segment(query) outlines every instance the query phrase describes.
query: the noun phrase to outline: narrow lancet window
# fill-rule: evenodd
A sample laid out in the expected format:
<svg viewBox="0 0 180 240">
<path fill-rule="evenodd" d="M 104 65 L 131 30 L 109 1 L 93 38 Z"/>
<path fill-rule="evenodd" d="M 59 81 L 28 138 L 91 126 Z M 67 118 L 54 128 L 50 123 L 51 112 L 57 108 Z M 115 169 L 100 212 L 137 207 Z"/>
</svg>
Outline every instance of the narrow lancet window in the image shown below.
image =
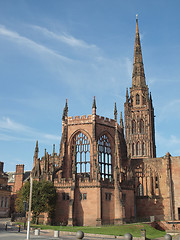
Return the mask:
<svg viewBox="0 0 180 240">
<path fill-rule="evenodd" d="M 140 103 L 140 98 L 139 94 L 136 94 L 136 105 L 139 105 Z"/>
<path fill-rule="evenodd" d="M 132 134 L 136 133 L 136 124 L 135 120 L 132 120 Z"/>
</svg>

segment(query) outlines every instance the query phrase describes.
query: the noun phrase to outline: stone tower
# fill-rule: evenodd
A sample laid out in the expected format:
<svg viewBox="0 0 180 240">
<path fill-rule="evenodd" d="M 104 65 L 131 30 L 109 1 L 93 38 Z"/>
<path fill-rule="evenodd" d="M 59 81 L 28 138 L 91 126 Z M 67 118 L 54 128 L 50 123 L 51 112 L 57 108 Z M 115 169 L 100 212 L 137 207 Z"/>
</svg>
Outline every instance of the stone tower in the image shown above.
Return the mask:
<svg viewBox="0 0 180 240">
<path fill-rule="evenodd" d="M 128 157 L 135 158 L 156 157 L 155 135 L 154 122 L 154 110 L 152 102 L 151 93 L 149 95 L 149 90 L 146 83 L 143 63 L 138 25 L 138 20 L 136 17 L 136 30 L 135 37 L 134 56 L 133 67 L 132 82 L 132 86 L 130 89 L 130 97 L 127 88 L 126 97 L 126 101 L 124 105 L 125 117 L 125 135 L 127 147 Z"/>
</svg>

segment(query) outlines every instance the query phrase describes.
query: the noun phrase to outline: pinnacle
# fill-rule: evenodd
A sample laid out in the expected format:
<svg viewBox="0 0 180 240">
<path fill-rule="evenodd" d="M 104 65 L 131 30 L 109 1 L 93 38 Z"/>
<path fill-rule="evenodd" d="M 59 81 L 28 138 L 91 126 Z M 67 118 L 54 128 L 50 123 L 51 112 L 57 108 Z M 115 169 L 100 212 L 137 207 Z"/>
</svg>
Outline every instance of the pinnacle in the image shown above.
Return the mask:
<svg viewBox="0 0 180 240">
<path fill-rule="evenodd" d="M 116 121 L 117 119 L 117 112 L 116 101 L 115 103 L 114 112 L 114 117 Z"/>
<path fill-rule="evenodd" d="M 96 105 L 95 95 L 93 98 L 93 104 L 92 108 L 96 108 L 95 109 L 97 108 Z"/>
</svg>

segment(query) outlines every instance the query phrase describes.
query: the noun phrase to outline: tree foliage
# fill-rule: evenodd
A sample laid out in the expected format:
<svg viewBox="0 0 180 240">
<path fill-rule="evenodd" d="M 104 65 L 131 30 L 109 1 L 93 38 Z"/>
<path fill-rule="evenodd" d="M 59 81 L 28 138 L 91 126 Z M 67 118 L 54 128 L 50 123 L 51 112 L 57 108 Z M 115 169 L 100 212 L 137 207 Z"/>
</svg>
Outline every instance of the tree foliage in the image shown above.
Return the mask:
<svg viewBox="0 0 180 240">
<path fill-rule="evenodd" d="M 37 223 L 39 218 L 40 213 L 47 212 L 51 218 L 54 212 L 55 208 L 57 195 L 56 193 L 56 189 L 53 184 L 52 182 L 46 181 L 40 181 L 42 182 L 37 181 L 33 181 L 32 196 L 32 201 L 31 210 L 33 214 L 33 221 Z M 16 201 L 16 210 L 18 210 L 21 212 L 23 201 L 27 202 L 29 207 L 30 182 L 26 182 L 25 184 L 19 192 Z"/>
</svg>

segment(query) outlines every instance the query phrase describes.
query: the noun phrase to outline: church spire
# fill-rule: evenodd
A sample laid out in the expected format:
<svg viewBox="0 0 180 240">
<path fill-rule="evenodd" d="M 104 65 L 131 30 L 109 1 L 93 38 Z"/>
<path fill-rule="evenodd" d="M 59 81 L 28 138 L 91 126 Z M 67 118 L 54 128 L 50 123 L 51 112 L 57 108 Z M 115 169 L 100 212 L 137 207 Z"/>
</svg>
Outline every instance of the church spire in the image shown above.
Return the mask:
<svg viewBox="0 0 180 240">
<path fill-rule="evenodd" d="M 134 55 L 133 67 L 132 82 L 132 87 L 142 87 L 146 86 L 144 70 L 142 54 L 141 47 L 139 31 L 138 22 L 137 14 L 136 16 L 136 29 L 135 38 Z"/>
</svg>

